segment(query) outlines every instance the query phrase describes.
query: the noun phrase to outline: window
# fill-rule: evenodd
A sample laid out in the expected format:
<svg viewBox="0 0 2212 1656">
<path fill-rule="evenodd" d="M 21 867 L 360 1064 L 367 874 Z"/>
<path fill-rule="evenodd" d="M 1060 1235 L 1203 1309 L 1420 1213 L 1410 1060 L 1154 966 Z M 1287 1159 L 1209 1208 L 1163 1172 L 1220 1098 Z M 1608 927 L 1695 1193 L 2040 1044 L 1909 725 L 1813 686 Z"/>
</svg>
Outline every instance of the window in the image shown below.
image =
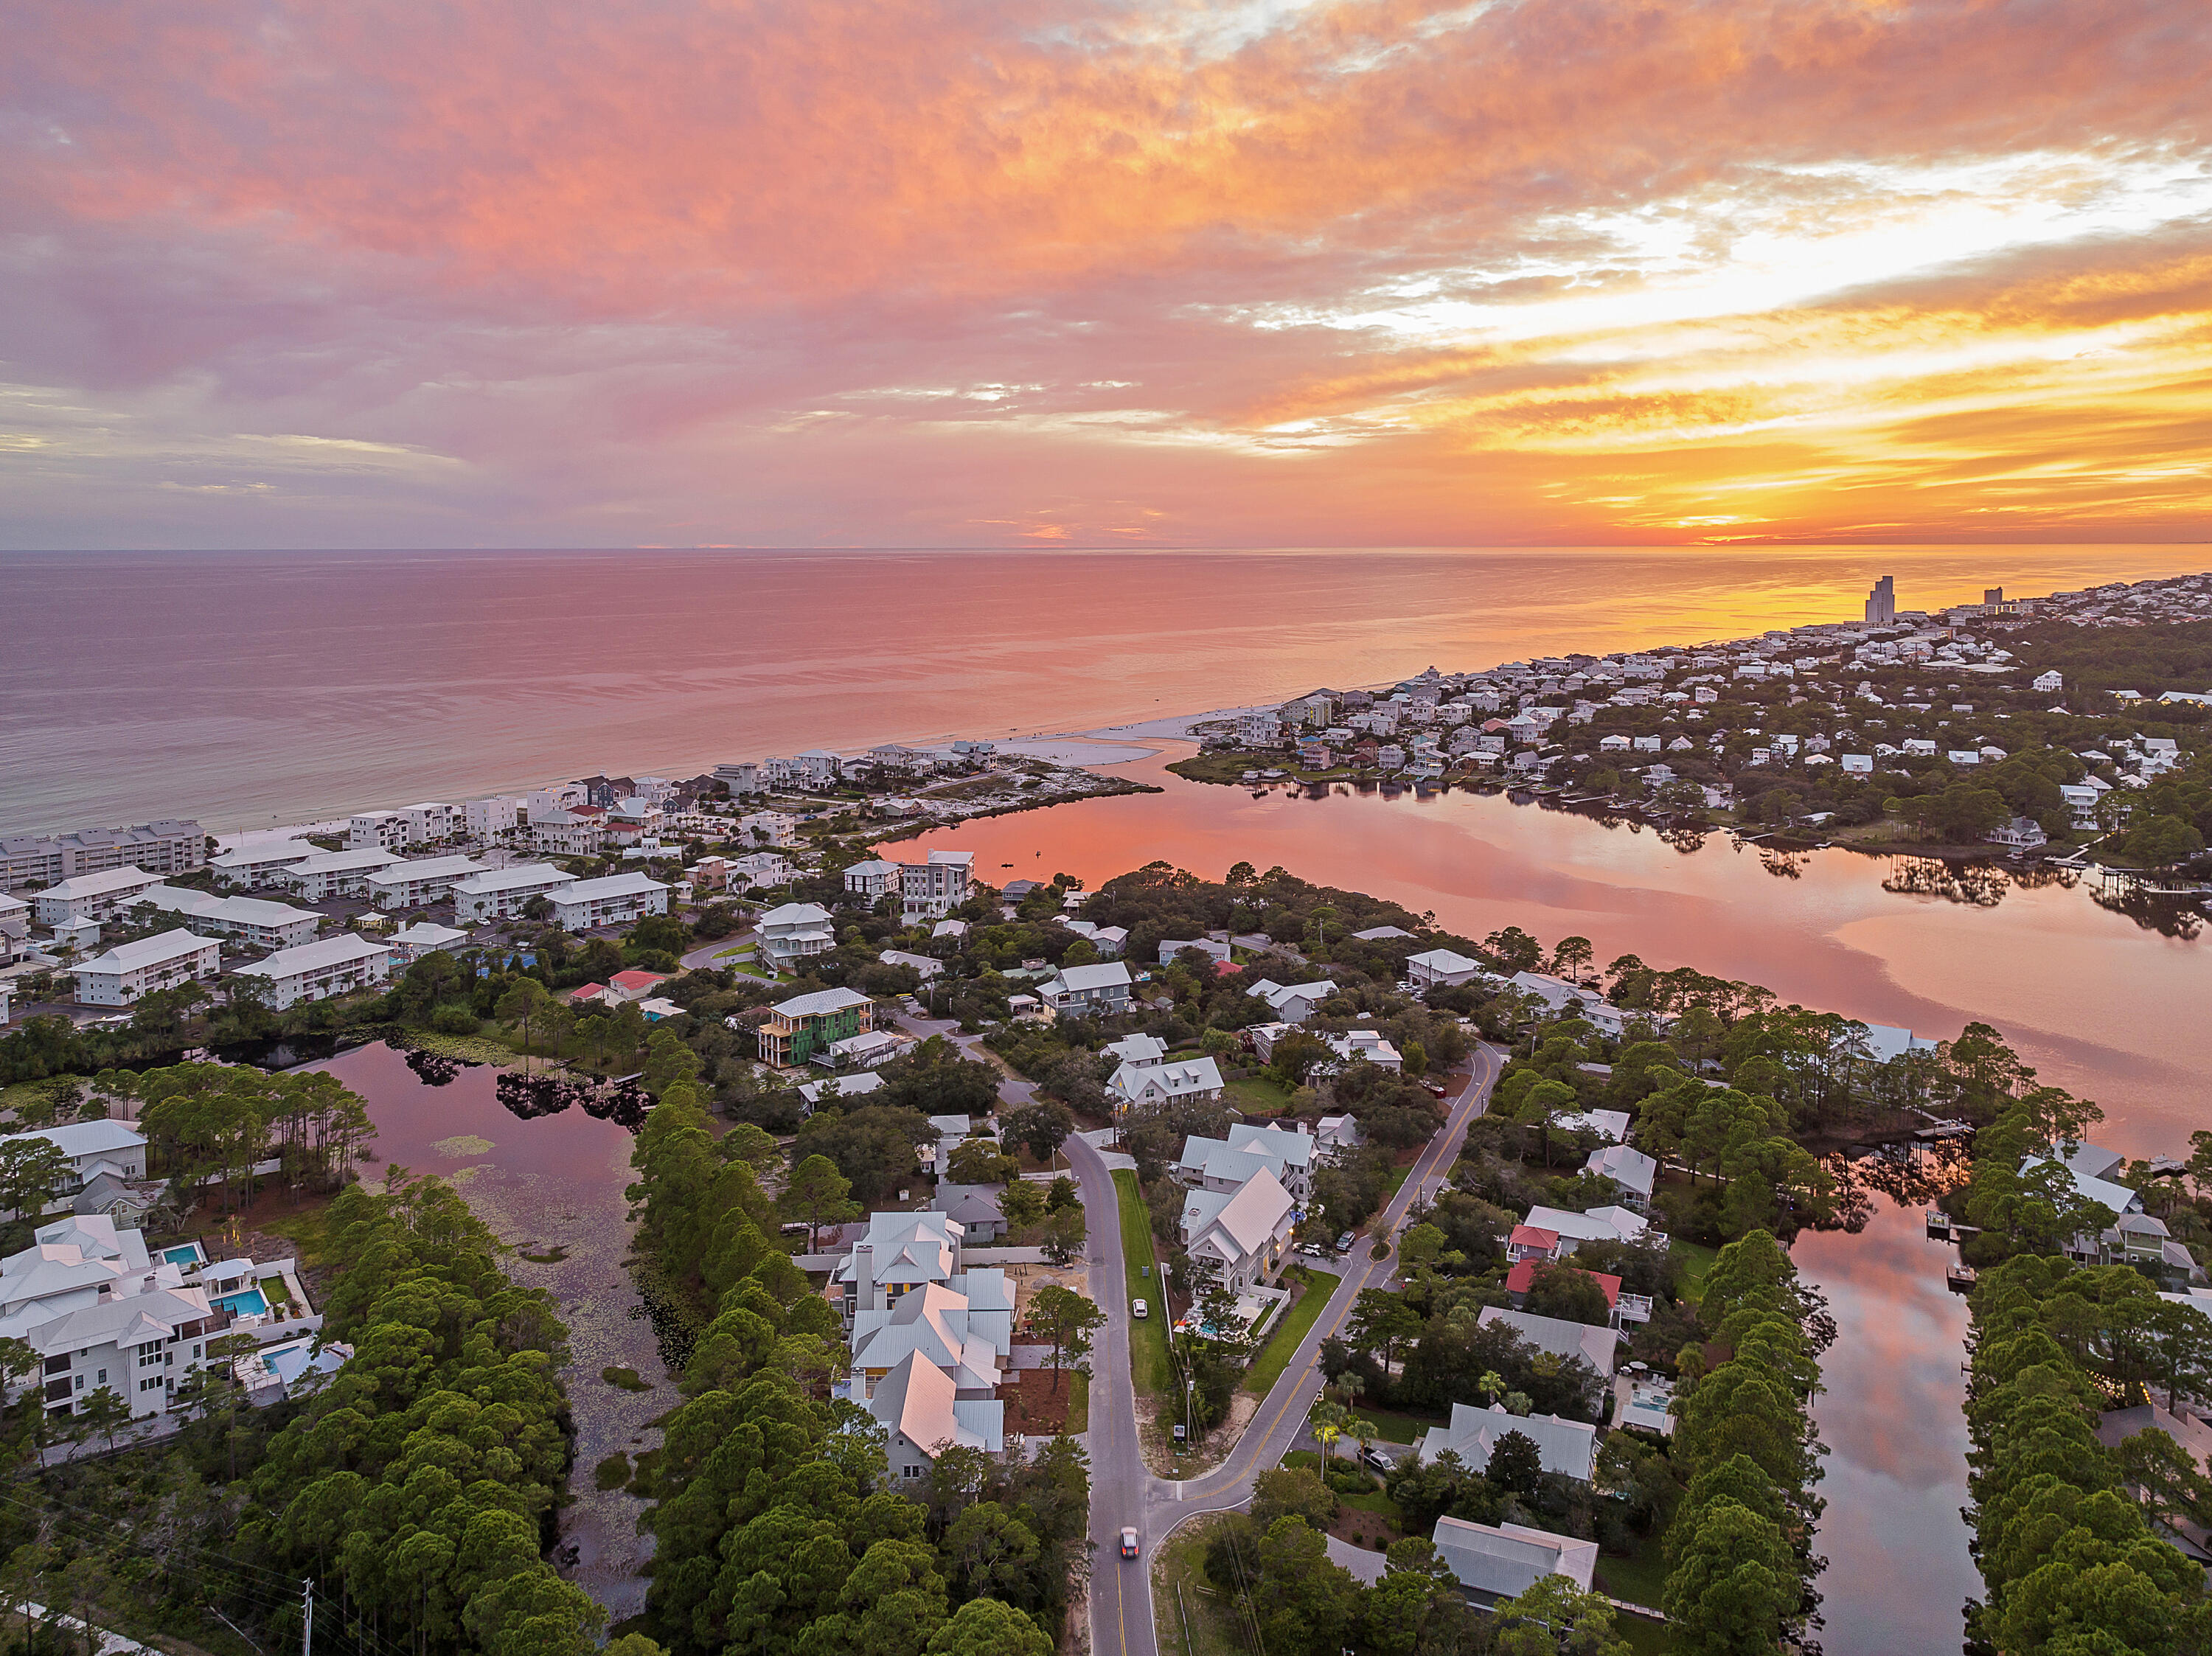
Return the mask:
<svg viewBox="0 0 2212 1656">
<path fill-rule="evenodd" d="M 107 1370 L 103 1368 L 97 1371 L 96 1385 L 104 1387 L 107 1385 Z"/>
</svg>

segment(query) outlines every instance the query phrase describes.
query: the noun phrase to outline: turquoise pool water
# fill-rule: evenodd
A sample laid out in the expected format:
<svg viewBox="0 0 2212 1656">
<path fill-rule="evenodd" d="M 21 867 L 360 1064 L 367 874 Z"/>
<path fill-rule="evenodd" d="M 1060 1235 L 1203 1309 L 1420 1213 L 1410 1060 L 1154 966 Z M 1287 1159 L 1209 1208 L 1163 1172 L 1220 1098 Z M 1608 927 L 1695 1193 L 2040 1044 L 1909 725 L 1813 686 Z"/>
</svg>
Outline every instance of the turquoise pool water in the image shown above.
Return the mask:
<svg viewBox="0 0 2212 1656">
<path fill-rule="evenodd" d="M 166 1262 L 181 1266 L 190 1265 L 200 1262 L 200 1251 L 197 1244 L 191 1244 L 166 1250 L 161 1256 Z"/>
<path fill-rule="evenodd" d="M 267 1301 L 261 1289 L 256 1287 L 212 1299 L 210 1303 L 217 1309 L 228 1311 L 234 1314 L 258 1314 L 267 1312 Z"/>
</svg>

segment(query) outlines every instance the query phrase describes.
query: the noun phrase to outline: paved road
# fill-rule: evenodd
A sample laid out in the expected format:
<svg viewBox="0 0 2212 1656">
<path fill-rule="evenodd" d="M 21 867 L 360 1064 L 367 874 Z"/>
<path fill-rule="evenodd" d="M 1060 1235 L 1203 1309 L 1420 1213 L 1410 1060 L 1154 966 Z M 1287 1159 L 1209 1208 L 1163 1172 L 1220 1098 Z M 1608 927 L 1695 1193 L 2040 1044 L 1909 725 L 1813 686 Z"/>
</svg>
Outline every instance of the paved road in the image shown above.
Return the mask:
<svg viewBox="0 0 2212 1656">
<path fill-rule="evenodd" d="M 1149 1581 L 1153 1551 L 1182 1523 L 1201 1513 L 1235 1509 L 1249 1501 L 1257 1473 L 1278 1464 L 1302 1430 L 1315 1389 L 1319 1344 L 1340 1331 L 1360 1292 L 1388 1283 L 1396 1259 L 1371 1259 L 1364 1245 L 1355 1251 L 1335 1291 L 1224 1465 L 1203 1477 L 1182 1482 L 1157 1477 L 1145 1465 L 1138 1441 L 1129 1357 L 1129 1324 L 1115 1192 L 1102 1156 L 1086 1142 L 1072 1137 L 1065 1147 L 1076 1171 L 1090 1224 L 1092 1296 L 1109 1315 L 1091 1360 L 1089 1446 L 1092 1492 L 1092 1656 L 1157 1656 L 1158 1645 Z M 1478 1045 L 1470 1071 L 1448 1117 L 1370 1232 L 1376 1236 L 1393 1235 L 1418 1195 L 1439 1186 L 1455 1159 L 1468 1122 L 1483 1109 L 1504 1061 L 1499 1052 Z M 1118 1532 L 1126 1525 L 1137 1528 L 1142 1552 L 1135 1562 L 1120 1556 Z"/>
</svg>

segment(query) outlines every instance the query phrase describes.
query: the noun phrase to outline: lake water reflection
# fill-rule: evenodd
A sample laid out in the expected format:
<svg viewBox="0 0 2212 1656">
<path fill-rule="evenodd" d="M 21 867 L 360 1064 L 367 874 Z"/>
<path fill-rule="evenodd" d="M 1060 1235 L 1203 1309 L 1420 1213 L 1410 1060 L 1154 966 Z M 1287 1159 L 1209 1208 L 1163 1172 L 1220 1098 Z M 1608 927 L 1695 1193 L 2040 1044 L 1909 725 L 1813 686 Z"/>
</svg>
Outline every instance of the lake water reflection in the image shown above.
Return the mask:
<svg viewBox="0 0 2212 1656">
<path fill-rule="evenodd" d="M 1696 845 L 1493 795 L 1251 792 L 1188 783 L 1164 771 L 1168 755 L 1119 768 L 1166 790 L 997 818 L 925 835 L 921 845 L 974 850 L 980 876 L 994 883 L 1067 871 L 1093 883 L 1161 858 L 1214 879 L 1239 860 L 1393 898 L 1465 935 L 1516 924 L 1548 943 L 1573 933 L 1591 938 L 1600 963 L 1623 953 L 1765 985 L 1788 1001 L 1948 1038 L 1972 1019 L 1996 1025 L 2049 1081 L 2101 1101 L 2109 1115 L 2099 1139 L 2137 1155 L 2185 1148 L 2188 1132 L 2211 1123 L 2203 1078 L 2212 955 L 2186 925 L 2172 936 L 2103 906 L 2080 883 L 2022 883 L 1995 868 L 1954 879 L 1923 859 L 1826 851 L 1781 858 L 1712 834 Z M 1876 1195 L 1864 1230 L 1800 1237 L 1793 1257 L 1829 1299 L 1839 1327 L 1816 1417 L 1830 1449 L 1820 1538 L 1828 1656 L 1881 1656 L 1957 1647 L 1961 1604 L 1979 1590 L 1965 1529 L 1964 1301 L 1945 1288 L 1946 1249 L 1926 1239 L 1918 1203 Z"/>
</svg>

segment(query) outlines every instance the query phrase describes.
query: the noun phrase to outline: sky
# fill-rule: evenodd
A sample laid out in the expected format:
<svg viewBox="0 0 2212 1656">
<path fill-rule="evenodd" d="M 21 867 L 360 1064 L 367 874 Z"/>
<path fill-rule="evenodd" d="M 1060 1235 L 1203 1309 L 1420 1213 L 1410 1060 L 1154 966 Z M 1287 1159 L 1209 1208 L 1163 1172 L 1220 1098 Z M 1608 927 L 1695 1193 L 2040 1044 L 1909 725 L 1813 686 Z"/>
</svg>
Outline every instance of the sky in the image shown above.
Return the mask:
<svg viewBox="0 0 2212 1656">
<path fill-rule="evenodd" d="M 343 4 L 0 0 L 0 547 L 1390 545 L 2212 539 L 2212 9 L 2197 0 L 348 0 Z"/>
</svg>

